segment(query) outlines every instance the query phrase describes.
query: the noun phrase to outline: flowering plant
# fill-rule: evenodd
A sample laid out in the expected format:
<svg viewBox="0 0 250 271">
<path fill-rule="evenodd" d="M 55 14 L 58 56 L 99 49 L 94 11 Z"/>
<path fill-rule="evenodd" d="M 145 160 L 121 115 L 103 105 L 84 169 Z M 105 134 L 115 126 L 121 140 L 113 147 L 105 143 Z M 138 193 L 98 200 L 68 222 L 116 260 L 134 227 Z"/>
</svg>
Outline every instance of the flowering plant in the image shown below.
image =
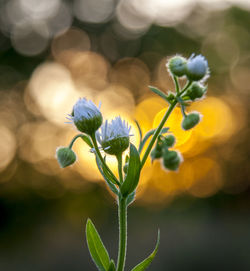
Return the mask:
<svg viewBox="0 0 250 271">
<path fill-rule="evenodd" d="M 127 207 L 134 201 L 136 192 L 140 177 L 140 173 L 149 155 L 153 161 L 160 158 L 164 169 L 177 171 L 180 164 L 183 160 L 181 154 L 177 151 L 173 150 L 169 150 L 175 143 L 175 138 L 172 134 L 166 135 L 168 128 L 163 128 L 167 120 L 174 108 L 178 105 L 181 107 L 183 118 L 181 125 L 184 130 L 190 130 L 199 123 L 201 119 L 201 115 L 197 112 L 186 113 L 186 106 L 191 102 L 197 99 L 204 97 L 207 88 L 203 85 L 209 74 L 208 64 L 205 58 L 200 55 L 197 56 L 193 55 L 188 59 L 178 55 L 170 58 L 166 65 L 175 83 L 175 92 L 170 92 L 166 94 L 155 87 L 149 86 L 150 90 L 165 100 L 170 105 L 157 128 L 149 131 L 143 137 L 139 124 L 137 124 L 140 134 L 141 141 L 137 149 L 130 141 L 130 132 L 131 128 L 125 121 L 118 117 L 110 121 L 106 120 L 103 124 L 103 118 L 99 108 L 96 107 L 94 103 L 83 98 L 78 100 L 73 109 L 69 119 L 81 133 L 75 136 L 68 147 L 61 147 L 57 149 L 56 154 L 58 162 L 62 168 L 66 167 L 72 164 L 76 161 L 76 156 L 72 149 L 73 144 L 77 138 L 83 139 L 90 148 L 95 157 L 97 166 L 107 185 L 117 198 L 119 223 L 119 247 L 117 263 L 110 259 L 109 255 L 93 223 L 88 219 L 86 227 L 86 237 L 89 250 L 92 258 L 99 271 L 123 271 L 125 264 L 127 244 Z M 130 271 L 143 271 L 150 265 L 157 252 L 159 244 L 160 235 L 158 232 L 158 239 L 154 251 L 144 260 Z M 117 161 L 119 177 L 116 177 L 107 164 L 100 150 L 108 155 L 112 155 L 116 157 Z M 179 77 L 185 77 L 187 82 L 185 86 L 181 89 L 179 83 Z M 129 153 L 124 162 L 123 155 L 124 151 L 129 148 Z M 141 154 L 149 138 L 150 140 L 142 156 Z"/>
</svg>

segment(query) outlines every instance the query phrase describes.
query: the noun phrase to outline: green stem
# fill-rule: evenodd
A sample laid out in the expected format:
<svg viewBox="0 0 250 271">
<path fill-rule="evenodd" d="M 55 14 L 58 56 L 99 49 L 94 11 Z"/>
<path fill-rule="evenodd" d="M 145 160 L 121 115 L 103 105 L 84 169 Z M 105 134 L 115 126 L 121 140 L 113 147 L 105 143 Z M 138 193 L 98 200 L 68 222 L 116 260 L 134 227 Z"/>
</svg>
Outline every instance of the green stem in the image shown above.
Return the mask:
<svg viewBox="0 0 250 271">
<path fill-rule="evenodd" d="M 174 79 L 176 91 L 177 95 L 179 95 L 179 91 L 180 89 L 178 80 L 176 76 L 174 76 L 173 79 Z"/>
<path fill-rule="evenodd" d="M 70 149 L 71 149 L 73 145 L 76 140 L 77 139 L 79 139 L 77 138 L 84 136 L 81 134 L 79 134 L 75 136 L 72 140 L 68 147 Z"/>
<path fill-rule="evenodd" d="M 118 163 L 118 170 L 120 182 L 121 184 L 123 182 L 123 178 L 122 165 L 122 154 L 123 153 L 119 154 L 116 156 Z"/>
<path fill-rule="evenodd" d="M 181 96 L 189 87 L 192 83 L 192 81 L 188 81 L 187 83 L 179 94 L 178 96 Z"/>
<path fill-rule="evenodd" d="M 155 131 L 145 152 L 141 162 L 141 168 L 143 167 L 152 148 L 162 129 L 170 114 L 175 107 L 177 103 L 177 99 L 176 101 L 175 99 L 168 109 L 164 116 L 159 125 Z"/>
<path fill-rule="evenodd" d="M 96 138 L 94 133 L 92 136 L 91 134 L 91 137 L 96 153 L 98 156 L 103 165 L 110 174 L 115 181 L 118 186 L 120 186 L 120 182 L 117 179 L 113 173 L 107 165 L 101 154 L 97 144 Z"/>
<path fill-rule="evenodd" d="M 185 108 L 184 102 L 183 102 L 182 98 L 177 96 L 176 98 L 180 105 L 181 109 L 181 110 L 183 117 L 186 117 Z"/>
<path fill-rule="evenodd" d="M 126 256 L 127 240 L 127 211 L 126 198 L 125 198 L 121 196 L 119 198 L 119 209 L 118 213 L 119 217 L 119 249 L 117 265 L 117 270 L 115 271 L 123 271 L 124 269 Z"/>
</svg>

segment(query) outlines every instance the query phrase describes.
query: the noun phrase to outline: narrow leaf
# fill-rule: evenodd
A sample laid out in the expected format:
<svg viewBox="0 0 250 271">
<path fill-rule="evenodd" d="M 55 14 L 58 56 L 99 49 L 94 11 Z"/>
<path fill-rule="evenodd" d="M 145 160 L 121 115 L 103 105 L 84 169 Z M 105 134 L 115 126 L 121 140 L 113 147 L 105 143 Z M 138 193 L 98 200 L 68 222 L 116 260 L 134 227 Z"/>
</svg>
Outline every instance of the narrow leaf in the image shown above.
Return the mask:
<svg viewBox="0 0 250 271">
<path fill-rule="evenodd" d="M 115 265 L 113 260 L 111 260 L 110 265 L 108 271 L 115 271 L 116 269 Z"/>
<path fill-rule="evenodd" d="M 158 250 L 160 239 L 160 231 L 158 231 L 158 236 L 156 246 L 154 250 L 145 260 L 140 263 L 135 267 L 130 271 L 143 271 L 150 265 L 156 254 Z"/>
<path fill-rule="evenodd" d="M 135 120 L 135 122 L 137 126 L 139 132 L 140 140 L 140 144 L 142 140 L 142 132 L 141 127 L 137 120 Z"/>
<path fill-rule="evenodd" d="M 150 137 L 151 136 L 154 134 L 155 130 L 156 129 L 151 129 L 153 130 L 149 130 L 145 135 L 139 146 L 138 151 L 139 149 L 139 152 L 140 154 L 146 142 Z M 161 131 L 160 135 L 161 134 L 168 133 L 166 132 L 170 129 L 168 127 L 164 127 Z"/>
<path fill-rule="evenodd" d="M 140 171 L 140 157 L 138 152 L 135 146 L 131 143 L 130 146 L 130 156 L 129 160 L 128 171 L 124 181 L 122 184 L 121 189 L 122 194 L 125 198 L 127 196 L 134 191 L 137 186 L 139 181 Z"/>
<path fill-rule="evenodd" d="M 110 179 L 110 177 L 107 173 L 107 171 L 104 171 L 103 166 L 102 168 L 102 164 L 100 160 L 96 154 L 96 160 L 97 166 L 107 185 L 108 185 L 112 192 L 116 194 L 117 195 L 119 194 L 118 190 L 115 185 Z"/>
<path fill-rule="evenodd" d="M 81 135 L 81 139 L 86 143 L 87 143 L 89 147 L 93 148 L 94 147 L 89 137 L 90 136 L 85 135 Z"/>
<path fill-rule="evenodd" d="M 152 86 L 149 86 L 149 88 L 150 90 L 164 99 L 168 101 L 167 95 L 157 88 Z"/>
<path fill-rule="evenodd" d="M 109 269 L 110 263 L 110 259 L 107 251 L 103 244 L 97 231 L 94 225 L 89 218 L 86 225 L 86 235 L 89 251 L 94 262 L 100 271 L 108 271 Z"/>
</svg>

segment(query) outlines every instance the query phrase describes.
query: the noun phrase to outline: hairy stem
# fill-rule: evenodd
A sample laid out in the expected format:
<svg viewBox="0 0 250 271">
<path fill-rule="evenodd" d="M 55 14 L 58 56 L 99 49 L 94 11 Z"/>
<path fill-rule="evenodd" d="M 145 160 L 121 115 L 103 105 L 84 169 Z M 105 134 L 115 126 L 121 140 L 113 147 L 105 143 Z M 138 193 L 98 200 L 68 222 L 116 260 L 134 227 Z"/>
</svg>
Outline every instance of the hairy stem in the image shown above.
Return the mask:
<svg viewBox="0 0 250 271">
<path fill-rule="evenodd" d="M 126 198 L 125 198 L 121 196 L 119 198 L 119 204 L 118 208 L 119 208 L 118 212 L 119 220 L 119 248 L 117 266 L 117 270 L 115 271 L 123 271 L 124 269 L 126 256 L 127 240 L 127 211 Z"/>
<path fill-rule="evenodd" d="M 143 167 L 152 148 L 162 129 L 170 114 L 175 107 L 177 103 L 177 100 L 175 100 L 169 107 L 167 111 L 161 121 L 159 125 L 155 131 L 145 152 L 141 162 L 141 168 Z"/>
<path fill-rule="evenodd" d="M 96 138 L 94 133 L 92 136 L 91 134 L 91 137 L 96 153 L 103 165 L 113 178 L 118 186 L 120 186 L 120 182 L 117 179 L 113 173 L 107 165 L 101 154 L 97 144 Z"/>
<path fill-rule="evenodd" d="M 192 81 L 188 81 L 187 83 L 179 94 L 178 96 L 181 96 L 189 87 L 192 83 Z"/>
<path fill-rule="evenodd" d="M 78 138 L 84 136 L 81 134 L 79 134 L 75 136 L 72 140 L 68 147 L 70 150 L 72 148 L 74 143 Z"/>
<path fill-rule="evenodd" d="M 122 154 L 123 153 L 119 154 L 116 156 L 118 164 L 118 170 L 120 183 L 124 182 L 123 181 L 123 177 L 122 166 Z"/>
<path fill-rule="evenodd" d="M 174 81 L 177 95 L 179 95 L 179 93 L 180 89 L 178 80 L 176 76 L 173 77 Z"/>
</svg>

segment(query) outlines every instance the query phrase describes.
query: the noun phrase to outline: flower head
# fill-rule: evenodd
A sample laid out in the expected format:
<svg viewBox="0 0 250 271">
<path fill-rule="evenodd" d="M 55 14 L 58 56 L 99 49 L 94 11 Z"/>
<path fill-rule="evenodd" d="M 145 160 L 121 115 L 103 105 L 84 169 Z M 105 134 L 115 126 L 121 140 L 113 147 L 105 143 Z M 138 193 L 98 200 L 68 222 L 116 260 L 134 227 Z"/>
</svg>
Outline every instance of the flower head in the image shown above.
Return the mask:
<svg viewBox="0 0 250 271">
<path fill-rule="evenodd" d="M 198 81 L 202 79 L 207 77 L 209 74 L 208 62 L 207 61 L 205 57 L 201 55 L 195 56 L 194 57 L 194 54 L 188 59 L 187 64 L 187 76 L 190 80 L 194 81 Z"/>
<path fill-rule="evenodd" d="M 128 148 L 129 144 L 129 139 L 131 127 L 123 120 L 119 117 L 115 118 L 109 122 L 106 120 L 104 124 L 101 127 L 101 131 L 96 133 L 97 139 L 106 153 L 114 155 L 117 155 L 123 152 Z"/>
<path fill-rule="evenodd" d="M 102 115 L 100 111 L 92 101 L 84 98 L 80 98 L 76 103 L 73 108 L 72 114 L 71 114 L 69 119 L 73 121 L 78 130 L 82 132 L 90 135 L 96 132 L 101 125 L 103 120 Z"/>
</svg>

